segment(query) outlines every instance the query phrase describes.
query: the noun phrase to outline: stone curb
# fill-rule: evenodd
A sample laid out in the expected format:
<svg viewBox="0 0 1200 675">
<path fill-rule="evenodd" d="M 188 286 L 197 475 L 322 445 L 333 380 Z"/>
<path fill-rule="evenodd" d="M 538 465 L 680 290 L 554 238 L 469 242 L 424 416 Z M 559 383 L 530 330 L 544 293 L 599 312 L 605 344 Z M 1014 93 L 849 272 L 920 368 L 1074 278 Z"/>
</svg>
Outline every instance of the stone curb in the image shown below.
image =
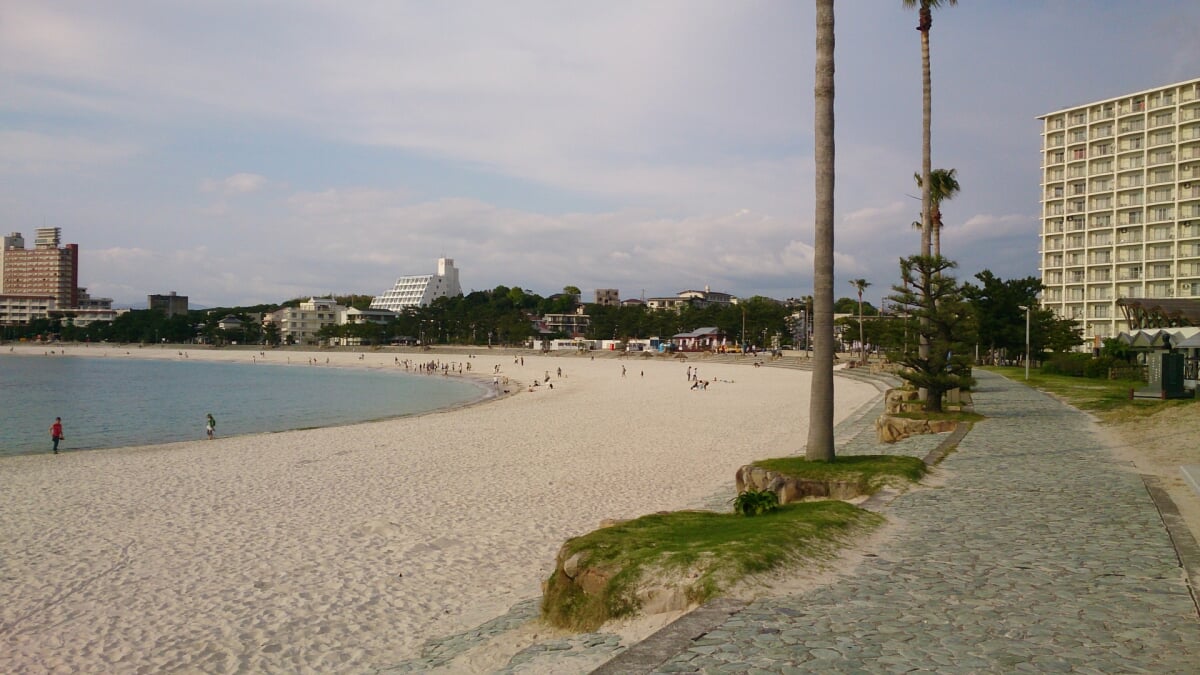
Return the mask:
<svg viewBox="0 0 1200 675">
<path fill-rule="evenodd" d="M 953 449 L 961 442 L 972 428 L 972 424 L 960 422 L 956 426 L 953 432 L 934 449 L 923 458 L 923 462 L 928 466 L 934 466 L 943 460 L 949 453 Z"/>
<path fill-rule="evenodd" d="M 1200 618 L 1200 599 L 1197 594 L 1200 583 L 1200 546 L 1182 518 L 1177 506 L 1161 485 L 1161 481 L 1158 477 L 1142 474 L 1141 477 L 1159 513 L 1178 556 L 1186 578 L 1186 583 Z"/>
<path fill-rule="evenodd" d="M 624 675 L 634 673 L 648 673 L 686 648 L 692 641 L 716 628 L 733 616 L 741 612 L 749 603 L 745 601 L 726 598 L 718 598 L 686 614 L 592 671 L 590 675 Z"/>
</svg>

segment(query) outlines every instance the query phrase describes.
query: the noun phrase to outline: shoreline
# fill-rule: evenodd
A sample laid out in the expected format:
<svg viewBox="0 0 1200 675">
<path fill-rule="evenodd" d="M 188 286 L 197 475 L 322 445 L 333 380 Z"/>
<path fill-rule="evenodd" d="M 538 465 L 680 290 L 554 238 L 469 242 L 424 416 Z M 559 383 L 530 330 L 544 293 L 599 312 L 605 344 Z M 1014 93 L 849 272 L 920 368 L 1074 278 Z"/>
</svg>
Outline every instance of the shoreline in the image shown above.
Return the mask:
<svg viewBox="0 0 1200 675">
<path fill-rule="evenodd" d="M 0 505 L 8 516 L 0 531 L 13 553 L 0 561 L 0 670 L 89 671 L 184 670 L 212 672 L 333 670 L 359 673 L 414 657 L 425 641 L 475 627 L 540 594 L 560 544 L 605 520 L 694 507 L 733 487 L 735 468 L 754 459 L 803 452 L 810 374 L 803 370 L 657 358 L 551 356 L 477 351 L 472 370 L 489 378 L 494 365 L 522 387 L 520 394 L 429 414 L 348 425 L 75 453 L 13 457 L 2 465 L 8 474 Z M 880 395 L 871 384 L 836 378 L 836 418 L 841 420 Z M 705 391 L 691 391 L 684 375 L 690 367 L 714 383 Z M 358 352 L 317 352 L 334 363 L 358 364 Z M 407 358 L 453 360 L 460 354 L 437 350 L 408 353 Z M 549 372 L 556 388 L 523 386 Z M 403 352 L 380 352 L 373 358 L 391 360 Z M 245 352 L 205 351 L 245 359 Z"/>
<path fill-rule="evenodd" d="M 333 428 L 450 411 L 486 403 L 518 392 L 519 387 L 510 392 L 493 387 L 489 377 L 474 372 L 452 373 L 446 375 L 426 373 L 408 369 L 401 370 L 394 364 L 364 364 L 357 361 L 347 363 L 342 361 L 309 365 L 309 367 L 331 368 L 412 377 L 440 377 L 455 378 L 472 385 L 477 393 L 468 400 L 436 409 L 381 416 L 329 424 L 264 431 L 258 431 L 218 436 L 224 438 L 281 433 L 319 428 Z M 55 343 L 55 349 L 51 350 L 42 345 L 7 345 L 11 349 L 1 350 L 0 359 L 8 355 L 22 357 L 148 360 L 178 362 L 192 361 L 187 345 L 169 345 L 143 353 L 132 352 L 95 354 L 81 344 L 75 346 L 85 352 L 65 352 L 65 344 Z M 197 350 L 196 362 L 227 363 L 241 366 L 300 367 L 306 364 L 253 359 L 262 350 L 247 348 L 233 352 L 211 349 Z M 128 444 L 66 447 L 59 452 L 63 454 L 94 451 L 119 451 L 126 448 L 167 446 L 191 442 L 194 438 L 169 441 Z M 8 458 L 52 454 L 49 450 L 30 451 L 0 454 L 0 463 Z M 311 358 L 324 352 L 296 350 L 286 354 L 299 354 Z M 250 351 L 252 359 L 248 364 L 236 356 Z M 164 353 L 168 351 L 188 353 L 188 358 L 181 358 L 175 353 Z M 221 354 L 228 358 L 213 358 Z M 343 352 L 357 354 L 361 352 Z"/>
</svg>

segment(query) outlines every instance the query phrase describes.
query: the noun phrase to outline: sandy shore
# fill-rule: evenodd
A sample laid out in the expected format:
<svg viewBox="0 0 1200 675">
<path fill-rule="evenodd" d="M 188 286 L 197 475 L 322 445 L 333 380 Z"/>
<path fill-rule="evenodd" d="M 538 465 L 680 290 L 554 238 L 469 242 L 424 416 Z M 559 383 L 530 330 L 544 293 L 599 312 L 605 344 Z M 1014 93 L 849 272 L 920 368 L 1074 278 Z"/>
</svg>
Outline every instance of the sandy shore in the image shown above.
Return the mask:
<svg viewBox="0 0 1200 675">
<path fill-rule="evenodd" d="M 809 376 L 803 371 L 687 361 L 529 356 L 518 366 L 511 356 L 482 350 L 471 361 L 474 372 L 489 375 L 497 364 L 503 375 L 526 384 L 549 371 L 554 385 L 449 412 L 349 426 L 122 449 L 0 459 L 0 542 L 0 672 L 362 672 L 415 656 L 423 641 L 474 626 L 539 593 L 562 541 L 593 528 L 602 520 L 699 505 L 723 489 L 732 493 L 733 471 L 746 461 L 797 452 L 805 443 Z M 838 420 L 878 394 L 870 385 L 837 379 L 836 406 Z M 393 366 L 394 353 L 321 353 L 334 367 Z M 111 358 L 177 358 L 172 349 L 107 349 Z M 190 359 L 250 360 L 258 352 L 190 350 Z M 689 365 L 714 382 L 706 391 L 690 391 L 684 376 Z M 434 352 L 407 357 L 464 361 L 464 352 Z M 269 352 L 267 359 L 305 363 L 310 354 Z M 100 355 L 97 347 L 68 349 L 68 354 Z"/>
</svg>

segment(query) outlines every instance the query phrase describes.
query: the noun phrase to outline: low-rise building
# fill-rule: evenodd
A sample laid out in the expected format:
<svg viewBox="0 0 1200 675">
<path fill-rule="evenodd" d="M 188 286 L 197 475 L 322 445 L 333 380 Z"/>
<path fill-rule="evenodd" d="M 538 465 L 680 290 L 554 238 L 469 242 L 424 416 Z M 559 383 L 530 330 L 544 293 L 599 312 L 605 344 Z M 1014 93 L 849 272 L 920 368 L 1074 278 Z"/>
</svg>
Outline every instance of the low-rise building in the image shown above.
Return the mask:
<svg viewBox="0 0 1200 675">
<path fill-rule="evenodd" d="M 692 306 L 700 309 L 713 305 L 725 306 L 737 303 L 737 298 L 731 294 L 711 291 L 709 287 L 705 286 L 704 290 L 686 290 L 678 292 L 675 296 L 653 297 L 646 300 L 647 308 L 653 310 L 670 310 L 678 312 L 685 306 Z"/>
<path fill-rule="evenodd" d="M 54 295 L 18 295 L 2 294 L 0 298 L 0 325 L 16 325 L 27 324 L 36 319 L 48 319 L 56 307 Z"/>
<path fill-rule="evenodd" d="M 340 323 L 345 324 L 360 324 L 371 323 L 381 325 L 386 325 L 396 318 L 398 314 L 392 310 L 372 309 L 362 310 L 352 307 L 345 310 L 343 317 Z"/>
<path fill-rule="evenodd" d="M 703 327 L 689 332 L 677 334 L 672 337 L 672 341 L 680 351 L 701 351 L 720 348 L 727 345 L 727 336 L 716 327 Z"/>
<path fill-rule="evenodd" d="M 273 324 L 278 328 L 278 336 L 281 341 L 290 344 L 315 344 L 318 340 L 317 334 L 323 326 L 341 324 L 346 308 L 331 298 L 314 298 L 295 307 L 283 307 L 264 316 L 264 325 Z"/>
<path fill-rule="evenodd" d="M 700 309 L 711 305 L 728 305 L 736 303 L 736 299 L 732 294 L 711 291 L 707 284 L 703 290 L 685 290 L 678 293 L 678 297 L 692 299 L 693 305 Z"/>
<path fill-rule="evenodd" d="M 544 328 L 547 333 L 561 333 L 571 337 L 580 337 L 584 335 L 590 326 L 590 316 L 584 313 L 581 306 L 576 313 L 550 314 L 543 315 L 538 323 L 540 328 Z"/>
<path fill-rule="evenodd" d="M 147 309 L 163 311 L 166 317 L 168 318 L 178 315 L 187 315 L 188 311 L 188 296 L 184 295 L 178 295 L 174 290 L 165 295 L 155 294 L 147 295 Z"/>
<path fill-rule="evenodd" d="M 617 306 L 621 304 L 620 298 L 619 289 L 595 289 L 595 304 L 602 306 Z"/>
</svg>

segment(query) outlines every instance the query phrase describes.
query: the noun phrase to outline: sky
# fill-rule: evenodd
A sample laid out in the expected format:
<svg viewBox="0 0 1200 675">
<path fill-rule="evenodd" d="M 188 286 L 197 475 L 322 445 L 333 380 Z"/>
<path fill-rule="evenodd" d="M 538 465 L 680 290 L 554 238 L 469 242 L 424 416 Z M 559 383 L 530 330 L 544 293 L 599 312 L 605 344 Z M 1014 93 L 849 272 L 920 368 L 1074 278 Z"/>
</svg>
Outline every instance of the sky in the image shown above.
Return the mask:
<svg viewBox="0 0 1200 675">
<path fill-rule="evenodd" d="M 812 293 L 814 3 L 794 0 L 415 1 L 209 0 L 205 2 L 5 0 L 0 11 L 0 230 L 32 236 L 34 228 L 57 226 L 80 250 L 80 285 L 120 306 L 144 306 L 146 294 L 176 291 L 202 306 L 253 305 L 313 295 L 384 292 L 402 275 L 434 273 L 438 257 L 454 258 L 465 292 L 506 285 L 548 295 L 568 286 L 620 289 L 621 298 L 661 296 L 703 287 L 740 296 L 798 297 Z M 1040 114 L 1200 76 L 1200 4 L 1192 0 L 965 0 L 935 12 L 931 40 L 933 91 L 933 167 L 955 168 L 962 192 L 944 205 L 943 254 L 957 262 L 960 281 L 986 269 L 1005 279 L 1038 275 Z M 851 278 L 871 282 L 864 297 L 876 305 L 898 278 L 898 259 L 919 249 L 919 191 L 912 177 L 921 162 L 921 75 L 916 13 L 895 0 L 844 0 L 836 5 L 836 296 L 854 296 Z"/>
</svg>

